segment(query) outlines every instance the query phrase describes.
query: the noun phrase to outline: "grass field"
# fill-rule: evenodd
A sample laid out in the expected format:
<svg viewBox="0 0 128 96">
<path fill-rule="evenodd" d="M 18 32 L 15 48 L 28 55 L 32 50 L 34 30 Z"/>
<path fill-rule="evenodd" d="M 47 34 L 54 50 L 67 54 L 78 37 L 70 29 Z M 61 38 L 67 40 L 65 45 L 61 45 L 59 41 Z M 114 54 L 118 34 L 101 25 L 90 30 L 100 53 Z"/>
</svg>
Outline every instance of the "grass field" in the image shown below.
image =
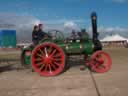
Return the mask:
<svg viewBox="0 0 128 96">
<path fill-rule="evenodd" d="M 0 51 L 0 59 L 19 59 L 20 57 L 20 50 L 18 51 L 13 51 L 15 50 L 11 51 Z"/>
</svg>

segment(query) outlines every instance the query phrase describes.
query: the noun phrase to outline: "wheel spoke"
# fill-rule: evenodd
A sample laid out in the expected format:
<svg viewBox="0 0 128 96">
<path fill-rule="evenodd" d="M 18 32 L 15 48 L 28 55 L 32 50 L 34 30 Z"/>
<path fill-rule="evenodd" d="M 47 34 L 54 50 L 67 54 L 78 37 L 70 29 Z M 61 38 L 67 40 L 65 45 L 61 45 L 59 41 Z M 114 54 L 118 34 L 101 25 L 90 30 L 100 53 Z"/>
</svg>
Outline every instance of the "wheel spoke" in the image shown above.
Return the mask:
<svg viewBox="0 0 128 96">
<path fill-rule="evenodd" d="M 48 56 L 48 52 L 46 46 L 44 50 L 45 50 L 45 54 L 47 58 Z"/>
<path fill-rule="evenodd" d="M 48 65 L 46 63 L 44 71 L 46 72 L 48 68 Z"/>
<path fill-rule="evenodd" d="M 50 73 L 52 73 L 52 69 L 50 64 L 48 64 L 49 69 Z"/>
<path fill-rule="evenodd" d="M 41 61 L 43 59 L 39 58 L 36 58 L 35 61 Z"/>
<path fill-rule="evenodd" d="M 97 63 L 94 65 L 96 68 L 100 66 L 100 65 L 101 64 Z"/>
<path fill-rule="evenodd" d="M 52 58 L 52 61 L 56 61 L 57 62 L 62 60 L 59 58 L 55 58 L 57 59 Z"/>
<path fill-rule="evenodd" d="M 42 51 L 40 47 L 39 50 L 39 51 L 44 57 L 44 54 L 43 49 Z"/>
<path fill-rule="evenodd" d="M 109 63 L 109 60 L 105 58 L 108 58 L 105 56 L 103 57 L 104 63 Z"/>
<path fill-rule="evenodd" d="M 48 54 L 51 54 L 52 50 L 52 46 L 50 46 L 48 50 Z"/>
<path fill-rule="evenodd" d="M 39 68 L 40 71 L 44 68 L 45 64 L 41 64 L 43 65 Z"/>
<path fill-rule="evenodd" d="M 58 54 L 51 57 L 56 58 L 62 57 L 61 56 L 61 54 Z"/>
<path fill-rule="evenodd" d="M 55 48 L 51 54 L 52 57 L 56 52 L 56 49 Z"/>
<path fill-rule="evenodd" d="M 60 66 L 60 64 L 56 62 L 54 62 L 55 65 Z"/>
<path fill-rule="evenodd" d="M 42 61 L 41 63 L 36 63 L 37 66 L 43 65 Z"/>
<path fill-rule="evenodd" d="M 56 66 L 52 63 L 50 64 L 53 69 L 55 70 L 56 68 Z"/>
<path fill-rule="evenodd" d="M 44 57 L 44 56 L 38 53 L 35 54 L 40 57 Z"/>
<path fill-rule="evenodd" d="M 100 66 L 105 69 L 107 68 L 107 66 L 103 65 Z"/>
</svg>

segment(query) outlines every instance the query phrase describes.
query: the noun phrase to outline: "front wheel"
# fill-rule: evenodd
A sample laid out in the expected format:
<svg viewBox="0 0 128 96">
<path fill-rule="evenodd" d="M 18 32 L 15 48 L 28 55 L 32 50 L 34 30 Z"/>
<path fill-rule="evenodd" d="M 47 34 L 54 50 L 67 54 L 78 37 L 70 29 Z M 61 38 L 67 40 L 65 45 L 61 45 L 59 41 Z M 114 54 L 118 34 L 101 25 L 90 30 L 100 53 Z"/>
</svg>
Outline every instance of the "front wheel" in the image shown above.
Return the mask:
<svg viewBox="0 0 128 96">
<path fill-rule="evenodd" d="M 98 73 L 102 73 L 106 72 L 111 68 L 112 62 L 111 58 L 106 52 L 102 51 L 96 51 L 96 52 L 92 54 L 89 64 L 89 68 L 90 67 L 92 71 L 94 71 Z"/>
</svg>

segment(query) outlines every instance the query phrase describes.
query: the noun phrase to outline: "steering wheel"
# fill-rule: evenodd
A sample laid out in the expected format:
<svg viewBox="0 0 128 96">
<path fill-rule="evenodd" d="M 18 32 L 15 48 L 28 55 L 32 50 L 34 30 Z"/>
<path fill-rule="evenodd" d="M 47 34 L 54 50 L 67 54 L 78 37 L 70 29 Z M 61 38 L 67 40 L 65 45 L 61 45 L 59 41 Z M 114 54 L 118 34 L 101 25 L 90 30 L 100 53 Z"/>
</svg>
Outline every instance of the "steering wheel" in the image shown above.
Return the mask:
<svg viewBox="0 0 128 96">
<path fill-rule="evenodd" d="M 62 32 L 58 30 L 52 30 L 48 31 L 48 34 L 53 38 L 51 39 L 55 39 L 53 40 L 57 39 L 63 40 L 64 39 L 64 35 L 63 32 Z"/>
</svg>

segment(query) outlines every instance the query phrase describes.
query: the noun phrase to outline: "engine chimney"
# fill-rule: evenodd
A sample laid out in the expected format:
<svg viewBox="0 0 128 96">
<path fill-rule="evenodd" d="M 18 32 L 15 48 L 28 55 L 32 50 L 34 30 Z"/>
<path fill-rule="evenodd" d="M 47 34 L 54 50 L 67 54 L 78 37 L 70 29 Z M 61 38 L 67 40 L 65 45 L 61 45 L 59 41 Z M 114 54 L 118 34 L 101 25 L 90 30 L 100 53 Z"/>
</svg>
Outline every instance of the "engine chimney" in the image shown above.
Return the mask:
<svg viewBox="0 0 128 96">
<path fill-rule="evenodd" d="M 98 39 L 99 32 L 98 34 L 97 29 L 97 16 L 96 12 L 92 12 L 91 16 L 92 26 L 93 37 L 92 38 L 94 45 L 95 46 L 94 51 L 101 50 L 102 50 L 102 46 L 100 41 Z"/>
<path fill-rule="evenodd" d="M 98 39 L 97 24 L 97 17 L 96 12 L 94 12 L 91 14 L 92 26 L 93 38 L 93 42 L 97 41 Z"/>
</svg>

